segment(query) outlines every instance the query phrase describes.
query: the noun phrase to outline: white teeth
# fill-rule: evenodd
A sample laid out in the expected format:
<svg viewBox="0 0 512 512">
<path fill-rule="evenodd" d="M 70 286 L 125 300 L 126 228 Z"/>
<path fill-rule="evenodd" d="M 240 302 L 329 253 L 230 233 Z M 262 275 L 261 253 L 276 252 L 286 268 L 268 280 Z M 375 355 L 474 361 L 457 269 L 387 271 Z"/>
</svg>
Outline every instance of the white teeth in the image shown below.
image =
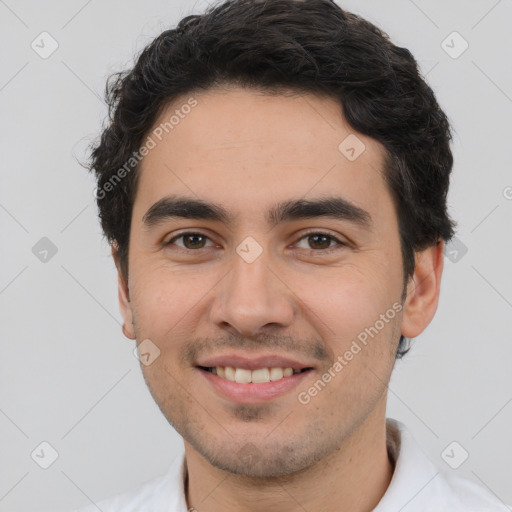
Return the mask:
<svg viewBox="0 0 512 512">
<path fill-rule="evenodd" d="M 271 368 L 270 371 L 270 380 L 273 381 L 280 380 L 284 375 L 283 369 L 281 368 Z"/>
<path fill-rule="evenodd" d="M 226 379 L 231 381 L 235 381 L 235 369 L 231 367 L 225 367 L 225 377 Z M 220 367 L 217 367 L 217 371 L 218 369 Z"/>
<path fill-rule="evenodd" d="M 258 383 L 262 383 L 271 381 L 270 380 L 270 376 L 269 369 L 267 368 L 261 368 L 263 369 L 259 369 L 252 371 L 251 380 L 251 382 Z"/>
<path fill-rule="evenodd" d="M 235 372 L 235 381 L 238 383 L 250 383 L 251 381 L 251 370 L 237 368 Z"/>
<path fill-rule="evenodd" d="M 247 369 L 230 367 L 222 367 L 218 366 L 211 369 L 211 371 L 219 377 L 238 383 L 264 383 L 272 381 L 277 381 L 285 377 L 289 377 L 295 373 L 300 373 L 300 370 L 295 370 L 290 367 L 285 368 L 277 367 L 256 369 L 251 371 Z"/>
</svg>

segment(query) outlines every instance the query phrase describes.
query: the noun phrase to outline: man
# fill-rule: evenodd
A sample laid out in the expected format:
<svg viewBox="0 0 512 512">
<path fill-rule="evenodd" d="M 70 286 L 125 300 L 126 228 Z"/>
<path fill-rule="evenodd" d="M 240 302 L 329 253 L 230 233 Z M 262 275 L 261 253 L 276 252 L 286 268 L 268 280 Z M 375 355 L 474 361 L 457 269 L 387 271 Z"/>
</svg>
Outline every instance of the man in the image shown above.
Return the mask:
<svg viewBox="0 0 512 512">
<path fill-rule="evenodd" d="M 137 340 L 144 379 L 163 414 L 184 439 L 184 451 L 164 476 L 118 496 L 83 509 L 110 511 L 337 511 L 498 511 L 507 509 L 494 496 L 469 481 L 440 473 L 425 457 L 402 424 L 386 417 L 386 391 L 395 360 L 409 351 L 408 340 L 420 334 L 434 317 L 440 292 L 444 243 L 452 237 L 455 227 L 445 208 L 452 162 L 449 123 L 408 50 L 394 46 L 379 29 L 328 0 L 232 0 L 210 8 L 203 16 L 187 16 L 175 29 L 165 31 L 142 52 L 134 68 L 109 83 L 110 123 L 92 152 L 91 166 L 98 178 L 97 196 L 103 230 L 110 241 L 119 276 L 119 296 L 125 336 Z"/>
</svg>

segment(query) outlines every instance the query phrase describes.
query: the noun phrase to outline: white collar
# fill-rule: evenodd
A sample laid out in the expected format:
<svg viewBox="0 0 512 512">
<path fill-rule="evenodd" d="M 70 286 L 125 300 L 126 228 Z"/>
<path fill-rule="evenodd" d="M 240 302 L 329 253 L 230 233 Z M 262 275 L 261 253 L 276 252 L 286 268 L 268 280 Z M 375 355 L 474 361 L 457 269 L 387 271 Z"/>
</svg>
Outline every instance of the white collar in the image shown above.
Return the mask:
<svg viewBox="0 0 512 512">
<path fill-rule="evenodd" d="M 470 481 L 438 469 L 428 458 L 406 428 L 401 422 L 388 418 L 386 422 L 387 430 L 387 446 L 390 457 L 395 464 L 394 472 L 389 486 L 374 512 L 511 512 L 507 506 L 487 490 Z M 106 512 L 131 512 L 135 510 L 151 510 L 151 512 L 187 512 L 184 483 L 186 475 L 186 463 L 184 446 L 182 446 L 166 474 L 139 486 L 129 491 L 97 504 Z M 97 512 L 96 505 L 77 510 L 77 512 Z"/>
</svg>

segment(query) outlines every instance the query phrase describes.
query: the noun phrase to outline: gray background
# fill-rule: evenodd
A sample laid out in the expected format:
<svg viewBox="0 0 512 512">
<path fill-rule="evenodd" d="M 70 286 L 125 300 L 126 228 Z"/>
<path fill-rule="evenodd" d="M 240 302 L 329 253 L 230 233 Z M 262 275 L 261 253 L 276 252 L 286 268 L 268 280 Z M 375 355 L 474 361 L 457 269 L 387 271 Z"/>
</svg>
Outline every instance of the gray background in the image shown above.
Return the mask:
<svg viewBox="0 0 512 512">
<path fill-rule="evenodd" d="M 0 68 L 1 150 L 0 223 L 1 232 L 0 293 L 1 358 L 0 367 L 0 511 L 64 511 L 120 491 L 165 472 L 175 455 L 181 439 L 168 425 L 147 391 L 133 350 L 136 345 L 122 336 L 117 302 L 115 269 L 96 217 L 92 178 L 75 160 L 84 157 L 86 145 L 96 136 L 107 111 L 102 99 L 106 75 L 130 66 L 134 54 L 184 15 L 202 11 L 207 3 L 170 0 L 121 1 L 77 0 L 47 2 L 0 0 L 1 64 Z M 453 123 L 455 165 L 449 202 L 452 215 L 458 222 L 458 244 L 447 254 L 438 314 L 405 359 L 398 363 L 390 384 L 388 415 L 403 421 L 437 465 L 484 485 L 506 502 L 512 503 L 511 468 L 512 456 L 512 328 L 511 221 L 512 217 L 511 128 L 512 103 L 511 38 L 512 0 L 442 0 L 346 1 L 339 3 L 383 27 L 397 44 L 410 48 Z M 45 440 L 58 451 L 58 459 L 47 469 L 40 468 L 30 455 Z M 49 32 L 60 47 L 45 60 L 30 47 L 43 30 Z M 440 455 L 452 441 L 458 441 L 452 460 L 467 451 L 470 457 L 455 471 Z M 58 252 L 44 254 L 43 236 L 51 240 Z M 458 31 L 470 47 L 455 59 L 464 42 L 451 32 Z"/>
</svg>

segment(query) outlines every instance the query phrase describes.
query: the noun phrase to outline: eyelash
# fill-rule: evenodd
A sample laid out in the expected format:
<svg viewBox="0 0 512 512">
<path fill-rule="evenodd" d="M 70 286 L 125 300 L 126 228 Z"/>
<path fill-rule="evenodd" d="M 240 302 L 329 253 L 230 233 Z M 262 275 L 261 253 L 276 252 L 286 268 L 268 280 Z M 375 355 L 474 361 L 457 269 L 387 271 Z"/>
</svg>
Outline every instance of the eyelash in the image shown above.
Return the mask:
<svg viewBox="0 0 512 512">
<path fill-rule="evenodd" d="M 319 235 L 328 238 L 332 241 L 336 242 L 340 246 L 345 247 L 349 245 L 341 241 L 329 233 L 320 231 L 312 231 L 304 234 L 297 240 L 300 241 L 311 236 L 315 235 Z M 211 241 L 210 237 L 200 232 L 192 231 L 187 231 L 189 232 L 184 232 L 177 235 L 163 245 L 168 246 L 174 245 L 174 242 L 177 240 L 190 235 L 197 235 L 205 238 Z M 312 253 L 329 253 L 340 248 L 335 246 L 324 249 L 304 249 Z M 177 250 L 188 253 L 193 252 L 197 252 L 208 248 L 206 247 L 195 249 L 190 249 L 182 247 L 177 246 Z"/>
</svg>

